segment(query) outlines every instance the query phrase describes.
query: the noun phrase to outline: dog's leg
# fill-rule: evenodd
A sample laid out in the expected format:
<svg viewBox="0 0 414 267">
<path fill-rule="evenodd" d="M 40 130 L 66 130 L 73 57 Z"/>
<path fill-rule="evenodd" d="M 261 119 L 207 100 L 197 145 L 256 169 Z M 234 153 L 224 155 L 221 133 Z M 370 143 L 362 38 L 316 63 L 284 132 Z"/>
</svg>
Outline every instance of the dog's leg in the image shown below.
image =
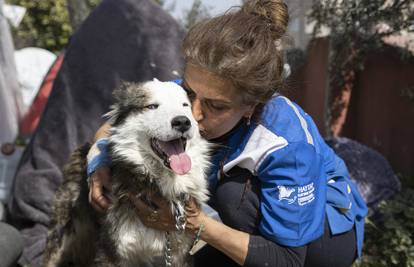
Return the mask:
<svg viewBox="0 0 414 267">
<path fill-rule="evenodd" d="M 69 266 L 69 265 L 64 263 L 69 261 L 68 260 L 64 255 L 64 251 L 67 246 L 68 241 L 67 240 L 67 236 L 59 237 L 59 233 L 57 233 L 56 229 L 55 229 L 50 232 L 49 237 L 50 238 L 47 247 L 44 257 L 44 267 L 48 267 Z"/>
<path fill-rule="evenodd" d="M 104 249 L 100 247 L 97 251 L 96 256 L 92 265 L 90 266 L 93 267 L 125 267 L 127 266 L 122 266 L 118 263 L 116 263 L 117 259 L 116 261 L 115 257 L 111 257 L 106 253 Z"/>
<path fill-rule="evenodd" d="M 78 240 L 76 236 L 78 232 L 74 223 L 79 218 L 86 222 L 91 223 L 89 211 L 91 210 L 88 203 L 87 196 L 87 189 L 85 173 L 86 163 L 86 156 L 89 146 L 85 145 L 72 154 L 68 165 L 64 168 L 64 180 L 62 184 L 56 192 L 56 198 L 54 203 L 49 227 L 48 240 L 44 258 L 44 266 L 49 267 L 54 267 L 73 266 L 73 261 L 72 257 L 77 255 L 73 253 L 74 241 Z M 93 238 L 84 237 L 83 239 L 93 243 Z M 84 242 L 83 247 L 88 246 Z"/>
</svg>

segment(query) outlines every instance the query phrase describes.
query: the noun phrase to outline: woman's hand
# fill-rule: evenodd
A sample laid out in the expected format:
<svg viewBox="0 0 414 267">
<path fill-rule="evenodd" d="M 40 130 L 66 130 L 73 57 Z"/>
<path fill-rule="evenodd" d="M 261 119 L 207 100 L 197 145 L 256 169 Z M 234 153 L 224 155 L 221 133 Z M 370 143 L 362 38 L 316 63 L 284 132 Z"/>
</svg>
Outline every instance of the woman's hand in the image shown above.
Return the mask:
<svg viewBox="0 0 414 267">
<path fill-rule="evenodd" d="M 111 177 L 110 168 L 104 166 L 99 168 L 92 174 L 90 178 L 89 197 L 89 201 L 93 208 L 98 211 L 104 213 L 108 208 L 110 204 L 110 200 L 105 194 L 105 192 L 110 192 L 111 188 Z"/>
<path fill-rule="evenodd" d="M 98 211 L 103 213 L 107 210 L 110 204 L 109 198 L 105 195 L 105 191 L 110 193 L 111 187 L 111 178 L 110 167 L 102 166 L 95 171 L 91 176 L 89 182 L 89 201 L 93 208 Z M 94 137 L 94 142 L 102 138 L 107 138 L 109 135 L 109 130 L 112 126 L 108 123 L 104 123 L 97 131 Z"/>
<path fill-rule="evenodd" d="M 187 219 L 186 230 L 191 232 L 192 233 L 197 233 L 200 228 L 201 225 L 205 226 L 205 220 L 207 216 L 201 209 L 201 206 L 197 203 L 195 199 L 191 198 L 190 198 L 188 202 L 186 203 L 185 210 Z"/>
<path fill-rule="evenodd" d="M 147 193 L 149 194 L 145 196 L 139 197 L 130 197 L 136 207 L 136 211 L 140 219 L 145 226 L 158 230 L 163 231 L 176 231 L 175 220 L 171 208 L 170 203 L 160 196 L 155 194 Z M 155 207 L 151 207 L 141 199 L 144 197 L 153 203 Z"/>
<path fill-rule="evenodd" d="M 154 204 L 156 208 L 152 207 L 140 198 L 134 197 L 130 197 L 135 205 L 138 215 L 145 226 L 158 230 L 163 231 L 176 231 L 176 223 L 173 213 L 172 215 L 171 204 L 160 196 L 155 194 L 151 194 L 144 197 Z M 185 209 L 187 219 L 186 230 L 192 233 L 196 233 L 203 222 L 206 216 L 201 210 L 201 208 L 195 200 L 191 198 L 186 204 Z"/>
</svg>

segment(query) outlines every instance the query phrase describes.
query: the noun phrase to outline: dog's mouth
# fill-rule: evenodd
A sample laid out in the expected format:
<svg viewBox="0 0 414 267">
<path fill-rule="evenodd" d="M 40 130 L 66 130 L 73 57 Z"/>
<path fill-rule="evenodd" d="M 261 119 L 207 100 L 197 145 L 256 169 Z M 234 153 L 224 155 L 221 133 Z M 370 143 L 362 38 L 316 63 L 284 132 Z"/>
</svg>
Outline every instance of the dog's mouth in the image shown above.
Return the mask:
<svg viewBox="0 0 414 267">
<path fill-rule="evenodd" d="M 183 175 L 189 172 L 191 168 L 191 159 L 185 151 L 186 145 L 187 140 L 184 138 L 180 138 L 168 141 L 162 141 L 153 137 L 151 140 L 151 146 L 155 154 L 159 156 L 163 161 L 165 166 L 169 168 L 174 172 L 180 175 Z"/>
</svg>

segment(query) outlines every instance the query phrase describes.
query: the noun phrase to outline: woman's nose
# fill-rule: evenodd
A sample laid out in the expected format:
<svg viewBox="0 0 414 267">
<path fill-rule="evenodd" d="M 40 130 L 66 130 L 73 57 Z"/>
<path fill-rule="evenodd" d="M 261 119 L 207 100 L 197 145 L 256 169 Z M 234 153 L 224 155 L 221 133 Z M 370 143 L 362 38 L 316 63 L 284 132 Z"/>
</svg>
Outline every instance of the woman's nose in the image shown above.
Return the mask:
<svg viewBox="0 0 414 267">
<path fill-rule="evenodd" d="M 192 112 L 194 117 L 197 122 L 200 122 L 204 117 L 202 110 L 202 106 L 200 100 L 198 100 L 197 98 L 192 101 Z"/>
</svg>

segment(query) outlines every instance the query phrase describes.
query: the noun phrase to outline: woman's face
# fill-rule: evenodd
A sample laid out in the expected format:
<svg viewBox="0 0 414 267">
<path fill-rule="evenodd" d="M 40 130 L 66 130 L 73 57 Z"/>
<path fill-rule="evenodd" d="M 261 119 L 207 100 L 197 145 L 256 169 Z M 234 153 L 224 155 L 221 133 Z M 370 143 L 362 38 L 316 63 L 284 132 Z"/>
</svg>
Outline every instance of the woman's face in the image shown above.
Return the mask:
<svg viewBox="0 0 414 267">
<path fill-rule="evenodd" d="M 192 110 L 199 127 L 201 135 L 208 140 L 222 136 L 228 132 L 240 121 L 242 117 L 250 117 L 253 111 L 253 106 L 246 105 L 242 103 L 242 98 L 240 94 L 230 81 L 222 78 L 206 70 L 191 64 L 187 64 L 185 69 L 184 76 L 183 86 L 192 102 Z"/>
</svg>

